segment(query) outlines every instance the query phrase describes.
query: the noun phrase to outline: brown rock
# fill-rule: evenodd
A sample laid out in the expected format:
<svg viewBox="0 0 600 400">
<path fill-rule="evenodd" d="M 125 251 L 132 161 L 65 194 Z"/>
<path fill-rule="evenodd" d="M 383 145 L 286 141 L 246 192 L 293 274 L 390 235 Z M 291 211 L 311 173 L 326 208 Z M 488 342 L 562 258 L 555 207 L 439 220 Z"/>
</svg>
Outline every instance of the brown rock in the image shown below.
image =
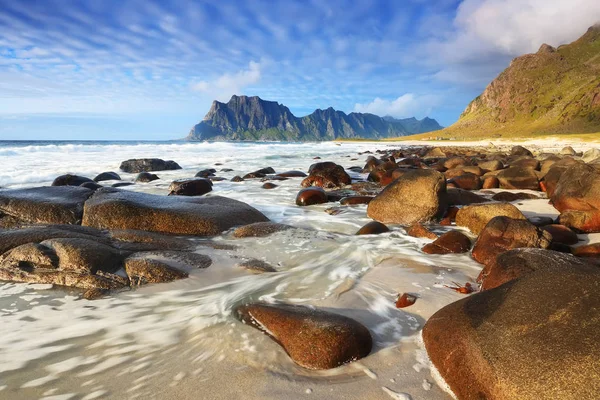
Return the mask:
<svg viewBox="0 0 600 400">
<path fill-rule="evenodd" d="M 311 187 L 300 190 L 296 198 L 296 205 L 301 206 L 309 206 L 311 205 L 327 203 L 328 199 L 327 195 L 324 190 L 318 187 Z"/>
<path fill-rule="evenodd" d="M 277 176 L 282 177 L 288 178 L 301 177 L 305 177 L 308 175 L 307 174 L 301 171 L 287 171 L 285 172 L 284 172 L 277 174 Z"/>
<path fill-rule="evenodd" d="M 235 313 L 241 321 L 260 330 L 269 336 L 284 348 L 293 361 L 302 366 L 309 369 L 330 369 L 362 358 L 368 355 L 372 347 L 372 339 L 368 329 L 361 324 L 350 318 L 324 311 L 307 307 L 281 304 L 276 305 L 262 304 L 250 304 L 236 308 Z"/>
<path fill-rule="evenodd" d="M 30 271 L 19 268 L 2 266 L 0 269 L 0 281 L 5 281 L 40 284 L 48 284 L 85 289 L 97 288 L 110 290 L 124 287 L 123 283 L 119 280 L 97 275 L 79 273 L 70 271 L 50 270 L 35 270 Z"/>
<path fill-rule="evenodd" d="M 447 201 L 448 205 L 466 205 L 484 203 L 491 201 L 486 198 L 475 193 L 471 192 L 467 190 L 456 188 L 447 188 Z"/>
<path fill-rule="evenodd" d="M 443 166 L 447 169 L 451 169 L 463 166 L 468 166 L 472 164 L 469 161 L 462 157 L 451 157 L 443 162 Z"/>
<path fill-rule="evenodd" d="M 472 295 L 441 309 L 428 320 L 423 330 L 423 339 L 429 358 L 458 399 L 534 400 L 543 399 L 594 399 L 600 391 L 600 346 L 597 337 L 600 327 L 597 311 L 600 306 L 600 269 L 588 267 L 560 267 L 538 270 L 494 289 Z"/>
<path fill-rule="evenodd" d="M 372 196 L 346 196 L 348 197 L 343 197 L 340 201 L 341 206 L 342 205 L 349 205 L 368 204 L 374 197 Z"/>
<path fill-rule="evenodd" d="M 519 248 L 499 254 L 494 261 L 484 267 L 477 280 L 481 285 L 481 290 L 489 290 L 537 270 L 549 268 L 557 268 L 573 266 L 583 266 L 588 265 L 571 255 L 549 250 L 534 248 Z"/>
<path fill-rule="evenodd" d="M 438 235 L 431 231 L 425 227 L 420 223 L 414 223 L 406 229 L 406 233 L 410 236 L 420 238 L 425 238 L 434 240 L 438 238 Z"/>
<path fill-rule="evenodd" d="M 101 188 L 85 203 L 83 225 L 107 229 L 133 229 L 184 235 L 210 236 L 218 234 L 232 227 L 257 222 L 265 222 L 269 220 L 260 212 L 247 204 L 231 199 L 218 196 L 208 197 L 160 196 L 142 193 L 137 193 L 110 188 Z"/>
<path fill-rule="evenodd" d="M 449 180 L 448 183 L 453 183 L 457 187 L 466 190 L 477 190 L 481 189 L 482 185 L 481 179 L 477 175 L 470 173 L 466 173 L 456 177 Z"/>
<path fill-rule="evenodd" d="M 449 207 L 448 207 L 447 211 L 444 217 L 440 222 L 440 225 L 447 226 L 451 225 L 454 221 L 455 223 L 456 216 L 460 208 L 453 206 Z"/>
<path fill-rule="evenodd" d="M 484 178 L 482 186 L 483 189 L 492 189 L 499 188 L 500 183 L 498 178 L 494 176 L 489 176 L 485 178 Z"/>
<path fill-rule="evenodd" d="M 539 196 L 533 194 L 520 192 L 521 193 L 505 192 L 500 192 L 492 196 L 492 200 L 503 202 L 512 202 L 521 200 L 536 199 L 540 199 Z"/>
<path fill-rule="evenodd" d="M 539 170 L 540 168 L 540 162 L 537 160 L 533 158 L 529 157 L 524 157 L 512 162 L 511 162 L 510 166 L 513 167 L 523 168 L 527 168 L 535 170 Z"/>
<path fill-rule="evenodd" d="M 395 223 L 408 225 L 417 222 L 423 222 L 439 218 L 443 215 L 447 207 L 446 192 L 446 183 L 443 175 L 435 170 L 415 169 L 407 172 L 401 177 L 389 185 L 369 203 L 367 211 L 368 216 L 383 223 Z"/>
<path fill-rule="evenodd" d="M 278 187 L 279 186 L 270 182 L 267 182 L 262 185 L 263 190 L 264 189 L 274 189 Z"/>
<path fill-rule="evenodd" d="M 242 182 L 245 180 L 242 177 L 238 176 L 234 176 L 231 180 L 231 182 Z"/>
<path fill-rule="evenodd" d="M 389 232 L 389 228 L 385 225 L 381 223 L 376 221 L 373 221 L 368 223 L 361 228 L 357 231 L 356 235 L 364 235 L 379 234 L 387 232 Z"/>
<path fill-rule="evenodd" d="M 581 162 L 575 160 L 571 158 L 567 158 L 562 160 L 555 162 L 550 168 L 544 177 L 544 184 L 548 198 L 552 197 L 560 179 L 563 173 L 573 165 Z"/>
<path fill-rule="evenodd" d="M 578 232 L 589 233 L 600 232 L 600 210 L 582 211 L 573 211 L 569 210 L 561 213 L 559 217 L 559 223 L 572 229 Z"/>
<path fill-rule="evenodd" d="M 553 242 L 560 243 L 567 245 L 572 245 L 577 244 L 579 240 L 577 234 L 567 227 L 563 225 L 557 224 L 553 224 L 544 226 L 540 228 L 552 234 Z"/>
<path fill-rule="evenodd" d="M 504 216 L 499 216 L 490 220 L 489 222 L 481 232 L 473 249 L 472 254 L 473 258 L 480 263 L 486 265 L 494 261 L 497 256 L 506 251 L 517 248 L 540 248 L 545 249 L 550 246 L 552 239 L 550 233 L 541 230 L 525 219 L 514 219 Z"/>
<path fill-rule="evenodd" d="M 510 154 L 513 156 L 524 156 L 533 157 L 533 156 L 532 152 L 522 146 L 518 145 L 512 148 Z"/>
<path fill-rule="evenodd" d="M 58 268 L 58 258 L 55 252 L 50 248 L 37 243 L 27 243 L 13 248 L 0 256 L 0 265 L 16 263 L 18 265 L 23 265 L 27 267 L 51 269 Z"/>
<path fill-rule="evenodd" d="M 293 228 L 292 226 L 288 225 L 270 222 L 259 222 L 257 223 L 249 224 L 236 229 L 233 233 L 233 236 L 237 238 L 256 237 L 264 237 L 270 235 L 274 233 L 285 231 Z"/>
<path fill-rule="evenodd" d="M 407 293 L 403 293 L 405 294 L 400 295 L 397 300 L 396 303 L 396 307 L 399 308 L 404 308 L 408 307 L 412 305 L 416 302 L 417 298 L 416 296 Z"/>
<path fill-rule="evenodd" d="M 135 182 L 147 183 L 160 179 L 156 174 L 154 174 L 147 172 L 142 172 L 137 175 Z"/>
<path fill-rule="evenodd" d="M 123 257 L 119 251 L 107 245 L 91 240 L 79 238 L 55 238 L 41 242 L 41 245 L 53 250 L 58 258 L 58 265 L 61 270 L 93 274 L 100 270 L 113 273 L 122 267 Z"/>
<path fill-rule="evenodd" d="M 573 210 L 583 211 L 600 210 L 600 170 L 593 166 L 585 164 L 578 163 L 571 166 L 562 174 L 554 192 L 551 197 L 551 201 L 555 208 L 560 211 Z"/>
<path fill-rule="evenodd" d="M 84 203 L 94 192 L 83 187 L 63 186 L 54 186 L 52 187 L 40 187 L 25 189 L 0 190 L 0 212 L 17 218 L 20 220 L 33 223 L 48 224 L 76 224 L 80 223 L 82 216 Z"/>
<path fill-rule="evenodd" d="M 584 245 L 577 247 L 573 249 L 573 254 L 578 257 L 593 257 L 595 258 L 600 257 L 600 243 L 594 243 L 592 244 Z"/>
<path fill-rule="evenodd" d="M 158 283 L 169 282 L 180 279 L 187 278 L 188 274 L 185 272 L 170 266 L 163 261 L 133 255 L 124 260 L 125 270 L 130 280 L 132 285 L 142 285 L 148 283 Z"/>
<path fill-rule="evenodd" d="M 188 196 L 199 196 L 203 195 L 212 191 L 212 183 L 209 179 L 201 178 L 196 178 L 192 179 L 182 179 L 173 181 L 169 187 L 169 195 Z"/>
<path fill-rule="evenodd" d="M 488 161 L 481 161 L 476 164 L 481 168 L 481 169 L 489 172 L 490 171 L 496 171 L 500 170 L 504 168 L 504 166 L 502 162 L 498 160 L 490 160 Z"/>
<path fill-rule="evenodd" d="M 500 188 L 505 189 L 518 189 L 523 190 L 527 189 L 532 190 L 540 190 L 539 179 L 536 171 L 530 168 L 516 167 L 510 167 L 499 172 L 497 175 L 500 184 Z"/>
<path fill-rule="evenodd" d="M 468 228 L 474 235 L 479 235 L 488 223 L 489 221 L 498 216 L 506 216 L 515 219 L 519 219 L 526 220 L 525 216 L 513 205 L 506 203 L 492 203 L 488 204 L 478 204 L 464 207 L 459 210 L 456 216 L 456 225 L 459 226 Z"/>
<path fill-rule="evenodd" d="M 425 245 L 422 249 L 422 251 L 428 254 L 439 254 L 462 253 L 468 252 L 471 247 L 471 240 L 465 235 L 458 231 L 451 231 L 445 233 L 433 242 Z"/>
<path fill-rule="evenodd" d="M 345 171 L 343 167 L 332 162 L 320 162 L 310 166 L 309 171 L 309 176 L 302 181 L 301 186 L 304 187 L 317 186 L 325 188 L 333 188 L 342 187 L 351 183 L 351 178 Z"/>
<path fill-rule="evenodd" d="M 258 274 L 263 273 L 267 273 L 278 272 L 275 268 L 269 264 L 261 260 L 256 259 L 252 259 L 243 262 L 238 265 L 239 267 L 247 270 L 250 272 Z"/>
</svg>

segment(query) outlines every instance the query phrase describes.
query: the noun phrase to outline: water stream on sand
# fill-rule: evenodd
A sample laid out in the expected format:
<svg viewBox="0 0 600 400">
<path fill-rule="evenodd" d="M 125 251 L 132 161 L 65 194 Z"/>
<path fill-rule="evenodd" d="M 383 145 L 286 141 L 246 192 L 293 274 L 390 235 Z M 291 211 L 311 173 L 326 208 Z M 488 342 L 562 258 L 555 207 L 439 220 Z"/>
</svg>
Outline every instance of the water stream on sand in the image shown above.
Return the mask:
<svg viewBox="0 0 600 400">
<path fill-rule="evenodd" d="M 188 177 L 205 168 L 215 168 L 226 181 L 216 182 L 209 196 L 222 195 L 250 203 L 274 221 L 301 227 L 262 238 L 234 239 L 228 231 L 212 239 L 230 249 L 220 250 L 204 246 L 199 238 L 197 252 L 211 256 L 213 266 L 192 272 L 190 278 L 166 284 L 150 285 L 94 301 L 82 300 L 78 291 L 52 289 L 48 286 L 0 283 L 0 398 L 14 399 L 175 398 L 301 398 L 404 398 L 449 398 L 433 383 L 423 351 L 416 342 L 425 320 L 439 308 L 463 296 L 443 286 L 474 279 L 481 268 L 467 255 L 430 256 L 418 251 L 428 240 L 409 237 L 400 226 L 379 236 L 353 236 L 357 229 L 369 221 L 365 206 L 346 207 L 336 216 L 324 212 L 331 204 L 299 208 L 293 203 L 300 186 L 300 177 L 276 183 L 279 187 L 266 191 L 258 179 L 233 184 L 229 179 L 270 165 L 278 172 L 307 169 L 316 156 L 348 167 L 363 166 L 367 156 L 358 152 L 387 148 L 385 144 L 364 143 L 336 145 L 332 143 L 311 144 L 203 143 L 69 143 L 56 144 L 0 142 L 0 187 L 11 188 L 47 185 L 58 175 L 69 172 L 90 177 L 105 171 L 117 171 L 126 182 L 136 176 L 118 171 L 120 162 L 130 158 L 156 157 L 178 161 L 183 170 L 157 172 L 161 180 L 127 187 L 126 189 L 165 195 L 171 180 Z M 316 372 L 297 367 L 279 346 L 259 332 L 237 321 L 230 313 L 237 304 L 250 301 L 283 302 L 318 306 L 354 318 L 369 327 L 375 343 L 372 355 L 360 361 L 330 371 Z M 254 275 L 236 266 L 240 261 L 256 257 L 276 267 L 278 273 Z M 394 307 L 395 295 L 404 291 L 419 296 L 416 305 L 400 311 Z"/>
</svg>

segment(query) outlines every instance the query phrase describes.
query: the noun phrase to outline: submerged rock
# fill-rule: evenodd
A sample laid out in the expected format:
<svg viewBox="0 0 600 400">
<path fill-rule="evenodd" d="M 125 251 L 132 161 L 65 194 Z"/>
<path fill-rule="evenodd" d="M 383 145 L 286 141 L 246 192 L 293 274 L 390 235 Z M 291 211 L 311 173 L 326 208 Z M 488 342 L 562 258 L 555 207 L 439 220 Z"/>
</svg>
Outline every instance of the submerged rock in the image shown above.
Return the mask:
<svg viewBox="0 0 600 400">
<path fill-rule="evenodd" d="M 356 235 L 368 235 L 385 233 L 390 231 L 388 227 L 385 225 L 377 221 L 373 221 L 368 223 L 362 227 L 357 231 Z"/>
<path fill-rule="evenodd" d="M 156 174 L 154 174 L 147 172 L 142 172 L 137 175 L 135 182 L 147 183 L 160 179 Z"/>
<path fill-rule="evenodd" d="M 148 283 L 155 283 L 170 282 L 176 280 L 185 278 L 188 276 L 187 272 L 178 269 L 171 266 L 167 263 L 161 260 L 152 259 L 135 255 L 133 255 L 125 259 L 125 270 L 133 286 L 134 285 L 140 285 Z"/>
<path fill-rule="evenodd" d="M 266 304 L 249 304 L 237 308 L 234 313 L 241 321 L 262 331 L 280 344 L 292 359 L 299 365 L 309 369 L 330 369 L 365 357 L 370 353 L 372 346 L 372 339 L 369 331 L 365 326 L 350 318 L 321 310 L 300 306 L 281 304 L 274 305 Z"/>
<path fill-rule="evenodd" d="M 94 178 L 93 180 L 96 182 L 106 181 L 111 180 L 121 180 L 121 178 L 117 173 L 110 171 L 112 172 L 105 172 L 101 173 Z"/>
<path fill-rule="evenodd" d="M 93 182 L 92 180 L 86 177 L 75 175 L 69 174 L 65 174 L 55 178 L 51 185 L 52 186 L 80 186 L 85 183 Z"/>
<path fill-rule="evenodd" d="M 299 206 L 307 206 L 326 203 L 329 201 L 327 195 L 324 190 L 318 187 L 309 187 L 299 191 L 296 198 L 296 204 Z"/>
<path fill-rule="evenodd" d="M 259 274 L 262 273 L 267 273 L 278 272 L 275 268 L 269 264 L 261 260 L 255 259 L 251 259 L 238 264 L 239 267 L 247 270 L 253 273 Z"/>
<path fill-rule="evenodd" d="M 440 254 L 463 253 L 468 252 L 471 248 L 471 240 L 465 235 L 458 231 L 451 231 L 443 234 L 433 242 L 425 245 L 422 249 L 423 252 L 430 254 Z"/>
<path fill-rule="evenodd" d="M 152 171 L 175 170 L 181 169 L 181 167 L 175 162 L 171 160 L 166 161 L 161 159 L 155 158 L 147 158 L 143 159 L 131 159 L 121 162 L 120 169 L 125 172 L 132 173 L 136 173 Z"/>
<path fill-rule="evenodd" d="M 264 215 L 252 207 L 240 201 L 218 196 L 208 197 L 162 196 L 120 190 L 112 188 L 101 188 L 85 204 L 83 225 L 103 229 L 133 229 L 184 235 L 210 236 L 218 234 L 234 226 L 269 221 Z"/>
<path fill-rule="evenodd" d="M 537 270 L 496 288 L 475 294 L 442 308 L 428 320 L 423 330 L 423 340 L 430 359 L 452 391 L 460 399 L 534 400 L 543 399 L 594 399 L 600 391 L 600 344 L 597 339 L 600 325 L 597 311 L 600 307 L 600 271 L 597 267 L 561 266 Z"/>
<path fill-rule="evenodd" d="M 233 236 L 237 238 L 256 237 L 264 237 L 270 235 L 274 233 L 283 231 L 291 229 L 295 229 L 292 226 L 278 223 L 268 222 L 259 222 L 246 225 L 236 229 L 233 233 Z"/>
<path fill-rule="evenodd" d="M 169 187 L 169 195 L 188 196 L 199 196 L 203 195 L 212 191 L 212 183 L 210 180 L 202 178 L 196 178 L 192 179 L 182 179 L 173 181 Z"/>
</svg>

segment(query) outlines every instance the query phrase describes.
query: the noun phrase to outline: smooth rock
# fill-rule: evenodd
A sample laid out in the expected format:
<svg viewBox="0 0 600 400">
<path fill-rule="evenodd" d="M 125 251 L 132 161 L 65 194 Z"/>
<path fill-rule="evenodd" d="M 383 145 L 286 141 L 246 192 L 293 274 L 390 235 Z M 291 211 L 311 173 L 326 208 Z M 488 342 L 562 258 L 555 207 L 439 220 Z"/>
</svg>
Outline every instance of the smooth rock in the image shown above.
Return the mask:
<svg viewBox="0 0 600 400">
<path fill-rule="evenodd" d="M 132 173 L 136 173 L 153 171 L 174 170 L 178 170 L 182 168 L 175 162 L 170 160 L 168 161 L 156 158 L 146 158 L 144 159 L 131 159 L 121 162 L 120 169 L 125 172 Z"/>
<path fill-rule="evenodd" d="M 171 183 L 169 187 L 169 195 L 186 196 L 201 196 L 212 191 L 212 183 L 210 180 L 203 178 L 196 178 L 192 179 L 184 179 L 176 180 Z"/>
<path fill-rule="evenodd" d="M 106 181 L 111 180 L 121 180 L 121 178 L 117 173 L 110 171 L 112 172 L 105 172 L 101 173 L 94 178 L 93 180 L 96 182 Z"/>
<path fill-rule="evenodd" d="M 439 236 L 425 227 L 420 223 L 415 223 L 411 225 L 406 229 L 406 234 L 413 237 L 420 238 L 425 238 L 433 240 L 437 239 Z"/>
<path fill-rule="evenodd" d="M 93 182 L 92 180 L 86 177 L 75 175 L 69 174 L 65 174 L 55 178 L 51 185 L 52 186 L 79 186 L 87 182 Z"/>
<path fill-rule="evenodd" d="M 471 241 L 466 235 L 458 231 L 451 231 L 443 234 L 433 242 L 425 245 L 422 249 L 422 251 L 428 254 L 440 254 L 463 253 L 468 252 L 471 247 Z"/>
<path fill-rule="evenodd" d="M 381 223 L 376 221 L 373 221 L 368 223 L 359 229 L 356 233 L 356 235 L 366 235 L 379 234 L 387 232 L 389 232 L 389 228 L 385 225 Z"/>
<path fill-rule="evenodd" d="M 154 174 L 147 172 L 142 172 L 137 175 L 135 182 L 147 183 L 160 179 L 156 174 Z"/>
<path fill-rule="evenodd" d="M 530 168 L 516 167 L 510 167 L 499 172 L 496 176 L 498 179 L 500 184 L 500 188 L 505 189 L 536 190 L 540 190 L 539 179 L 536 171 Z"/>
<path fill-rule="evenodd" d="M 234 312 L 241 321 L 262 331 L 282 346 L 294 362 L 308 369 L 330 369 L 365 357 L 370 353 L 372 346 L 372 340 L 369 330 L 361 324 L 351 318 L 317 309 L 301 306 L 281 304 L 274 305 L 266 304 L 249 304 L 237 308 Z"/>
<path fill-rule="evenodd" d="M 474 235 L 479 235 L 485 227 L 494 217 L 501 216 L 506 216 L 515 219 L 525 220 L 526 218 L 516 206 L 506 203 L 491 203 L 489 204 L 477 204 L 463 207 L 457 212 L 456 219 L 456 225 L 462 227 L 468 228 Z"/>
<path fill-rule="evenodd" d="M 294 229 L 292 226 L 278 223 L 268 222 L 258 222 L 243 226 L 238 228 L 233 232 L 233 236 L 237 238 L 256 237 L 263 237 L 268 236 L 274 233 L 285 231 L 290 229 Z"/>
<path fill-rule="evenodd" d="M 301 206 L 309 206 L 311 205 L 327 203 L 328 199 L 327 195 L 324 190 L 318 187 L 310 187 L 300 190 L 296 197 L 296 205 Z"/>
</svg>

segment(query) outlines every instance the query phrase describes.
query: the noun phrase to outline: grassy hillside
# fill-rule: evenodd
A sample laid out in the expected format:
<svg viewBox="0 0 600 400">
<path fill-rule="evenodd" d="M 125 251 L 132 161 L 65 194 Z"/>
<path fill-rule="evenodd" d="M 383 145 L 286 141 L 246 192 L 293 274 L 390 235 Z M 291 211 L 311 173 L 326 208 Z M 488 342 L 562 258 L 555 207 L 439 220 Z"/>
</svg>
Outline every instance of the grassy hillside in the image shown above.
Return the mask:
<svg viewBox="0 0 600 400">
<path fill-rule="evenodd" d="M 546 136 L 556 134 L 582 134 L 600 132 L 600 25 L 591 28 L 578 40 L 570 44 L 561 46 L 557 49 L 543 44 L 537 53 L 524 55 L 513 60 L 510 66 L 488 85 L 484 92 L 470 103 L 456 123 L 444 130 L 428 134 L 414 135 L 405 139 L 415 139 L 433 137 L 464 139 L 487 138 L 510 138 Z"/>
</svg>

